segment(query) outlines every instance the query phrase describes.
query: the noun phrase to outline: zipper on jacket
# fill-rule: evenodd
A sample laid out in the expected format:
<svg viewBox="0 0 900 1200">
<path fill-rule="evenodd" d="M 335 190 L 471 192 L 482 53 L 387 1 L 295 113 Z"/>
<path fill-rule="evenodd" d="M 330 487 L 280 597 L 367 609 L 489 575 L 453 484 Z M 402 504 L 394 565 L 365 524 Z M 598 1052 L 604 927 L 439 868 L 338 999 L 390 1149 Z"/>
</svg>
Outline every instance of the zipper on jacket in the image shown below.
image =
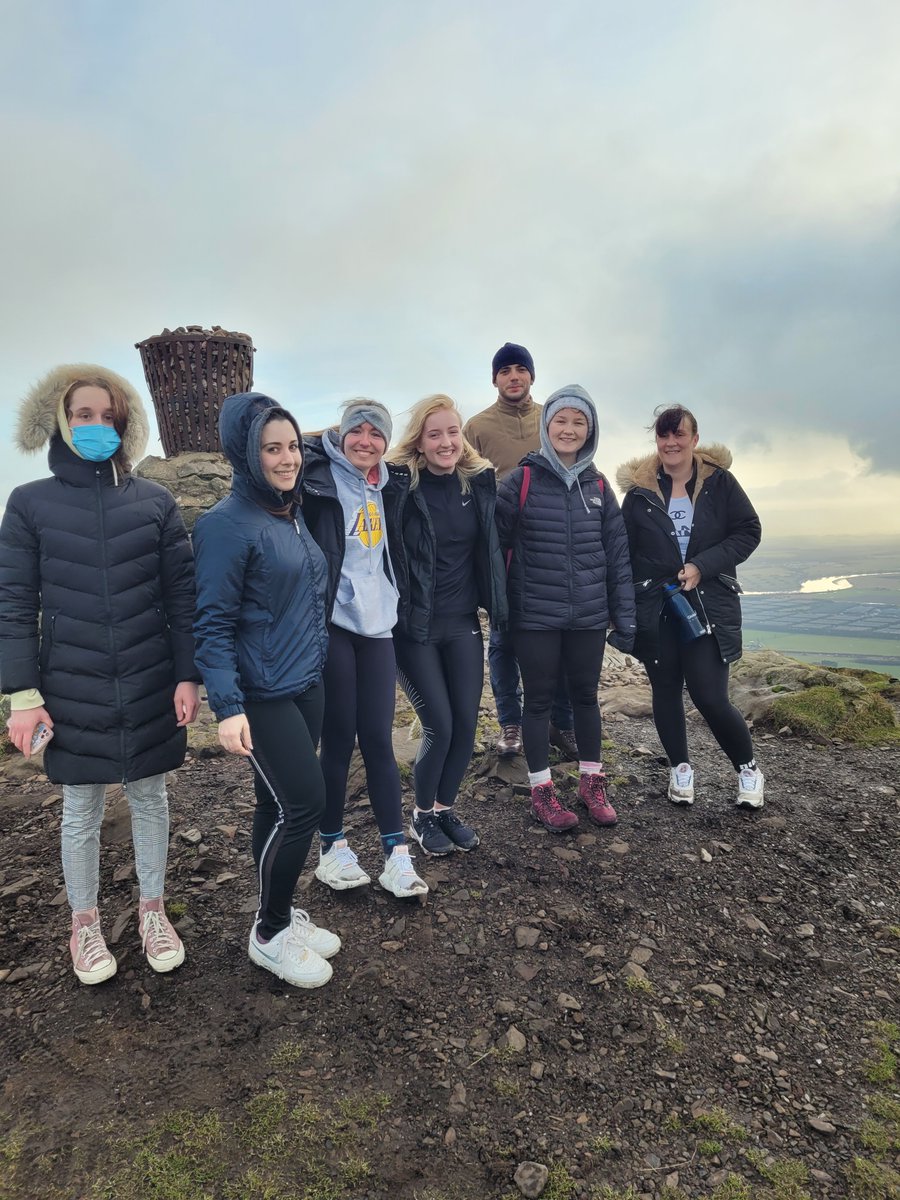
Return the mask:
<svg viewBox="0 0 900 1200">
<path fill-rule="evenodd" d="M 97 484 L 97 498 L 103 571 L 104 596 L 108 618 L 107 628 L 109 645 L 113 666 L 113 677 L 116 705 L 120 718 L 120 729 L 119 733 L 122 776 L 122 784 L 126 783 L 127 772 L 124 715 L 121 687 L 118 670 L 112 616 L 112 610 L 108 572 L 108 549 L 105 536 L 105 517 L 103 505 L 103 487 L 100 470 L 98 468 L 95 473 Z"/>
</svg>

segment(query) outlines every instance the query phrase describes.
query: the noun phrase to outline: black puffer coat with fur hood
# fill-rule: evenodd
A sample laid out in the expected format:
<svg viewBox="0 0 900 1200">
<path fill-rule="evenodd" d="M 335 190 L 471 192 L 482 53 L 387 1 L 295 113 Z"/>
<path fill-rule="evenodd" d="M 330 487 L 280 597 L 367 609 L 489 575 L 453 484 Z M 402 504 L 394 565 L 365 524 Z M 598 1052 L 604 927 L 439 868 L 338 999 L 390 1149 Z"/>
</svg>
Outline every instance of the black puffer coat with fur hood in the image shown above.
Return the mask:
<svg viewBox="0 0 900 1200">
<path fill-rule="evenodd" d="M 698 587 L 684 593 L 717 641 L 723 662 L 730 663 L 742 654 L 740 588 L 736 575 L 737 565 L 747 559 L 761 541 L 761 524 L 752 504 L 729 469 L 733 457 L 726 447 L 713 444 L 695 449 L 693 474 L 686 488 L 694 506 L 693 523 L 685 560 L 694 564 L 702 574 Z M 672 486 L 655 453 L 626 463 L 617 470 L 617 484 L 624 493 L 622 510 L 629 541 L 637 611 L 636 656 L 645 662 L 657 658 L 659 642 L 659 625 L 664 603 L 663 584 L 674 581 L 683 564 L 674 526 L 667 510 Z"/>
<path fill-rule="evenodd" d="M 107 379 L 125 395 L 129 414 L 122 447 L 127 459 L 139 458 L 147 441 L 147 423 L 139 397 L 127 381 L 105 369 L 85 363 L 56 368 L 29 392 L 20 411 L 17 442 L 21 450 L 34 453 L 48 443 L 51 477 L 18 487 L 10 495 L 0 530 L 0 688 L 7 693 L 38 688 L 54 724 L 54 737 L 45 750 L 44 765 L 51 782 L 73 784 L 126 782 L 170 771 L 182 763 L 187 735 L 176 723 L 173 694 L 178 681 L 200 681 L 193 662 L 194 577 L 192 551 L 179 510 L 171 494 L 157 483 L 117 471 L 111 461 L 95 463 L 77 456 L 59 434 L 58 414 L 61 399 L 74 381 Z"/>
</svg>

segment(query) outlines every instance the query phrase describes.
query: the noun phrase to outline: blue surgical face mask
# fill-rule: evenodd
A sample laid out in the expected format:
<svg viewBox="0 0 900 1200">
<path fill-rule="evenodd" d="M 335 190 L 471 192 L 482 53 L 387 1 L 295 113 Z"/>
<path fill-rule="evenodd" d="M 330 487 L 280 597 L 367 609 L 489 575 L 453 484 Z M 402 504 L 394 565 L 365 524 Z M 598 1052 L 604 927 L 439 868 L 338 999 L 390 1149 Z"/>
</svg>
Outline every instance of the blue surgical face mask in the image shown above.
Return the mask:
<svg viewBox="0 0 900 1200">
<path fill-rule="evenodd" d="M 83 459 L 94 462 L 106 461 L 114 455 L 121 446 L 121 439 L 113 426 L 94 424 L 73 426 L 71 430 L 72 444 Z"/>
</svg>

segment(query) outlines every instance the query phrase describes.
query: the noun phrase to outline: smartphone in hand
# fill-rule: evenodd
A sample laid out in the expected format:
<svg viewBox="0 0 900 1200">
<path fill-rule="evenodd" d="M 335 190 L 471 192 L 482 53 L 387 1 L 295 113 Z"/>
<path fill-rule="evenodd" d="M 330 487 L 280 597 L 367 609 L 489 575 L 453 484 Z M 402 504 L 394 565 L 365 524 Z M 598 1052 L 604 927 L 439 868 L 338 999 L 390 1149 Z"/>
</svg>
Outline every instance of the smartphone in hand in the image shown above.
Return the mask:
<svg viewBox="0 0 900 1200">
<path fill-rule="evenodd" d="M 31 744 L 31 753 L 33 754 L 43 749 L 53 736 L 53 731 L 45 722 L 40 722 L 35 728 Z"/>
</svg>

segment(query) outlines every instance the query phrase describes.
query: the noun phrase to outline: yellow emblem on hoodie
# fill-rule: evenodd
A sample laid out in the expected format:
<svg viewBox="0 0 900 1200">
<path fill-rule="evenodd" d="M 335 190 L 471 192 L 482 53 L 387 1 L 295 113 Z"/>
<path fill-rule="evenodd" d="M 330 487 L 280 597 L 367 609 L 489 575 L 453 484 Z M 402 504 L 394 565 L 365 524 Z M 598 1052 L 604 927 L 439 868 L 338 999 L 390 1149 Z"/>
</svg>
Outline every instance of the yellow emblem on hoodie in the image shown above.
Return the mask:
<svg viewBox="0 0 900 1200">
<path fill-rule="evenodd" d="M 378 545 L 382 539 L 382 519 L 377 504 L 373 501 L 368 501 L 365 512 L 361 505 L 357 513 L 350 531 L 350 536 L 358 537 L 362 544 L 370 548 Z"/>
</svg>

